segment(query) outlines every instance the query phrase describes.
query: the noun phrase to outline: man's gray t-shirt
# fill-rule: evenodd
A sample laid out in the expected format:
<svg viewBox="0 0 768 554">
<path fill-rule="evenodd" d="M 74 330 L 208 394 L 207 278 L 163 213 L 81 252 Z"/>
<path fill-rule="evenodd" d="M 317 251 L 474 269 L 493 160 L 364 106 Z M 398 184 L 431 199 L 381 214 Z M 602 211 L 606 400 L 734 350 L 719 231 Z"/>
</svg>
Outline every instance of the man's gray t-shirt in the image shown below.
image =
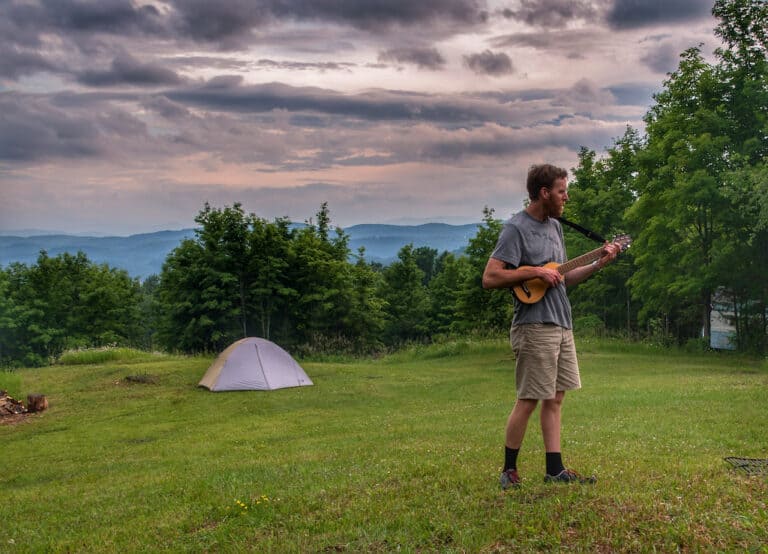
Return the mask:
<svg viewBox="0 0 768 554">
<path fill-rule="evenodd" d="M 515 214 L 505 222 L 491 257 L 506 263 L 513 268 L 524 266 L 540 266 L 550 262 L 564 263 L 566 259 L 562 229 L 560 222 L 550 217 L 543 222 L 539 221 L 523 210 Z M 513 325 L 537 323 L 551 323 L 567 329 L 572 329 L 571 305 L 567 296 L 565 283 L 561 282 L 557 287 L 549 288 L 543 298 L 538 303 L 526 304 L 514 298 L 515 307 L 513 321 Z"/>
</svg>

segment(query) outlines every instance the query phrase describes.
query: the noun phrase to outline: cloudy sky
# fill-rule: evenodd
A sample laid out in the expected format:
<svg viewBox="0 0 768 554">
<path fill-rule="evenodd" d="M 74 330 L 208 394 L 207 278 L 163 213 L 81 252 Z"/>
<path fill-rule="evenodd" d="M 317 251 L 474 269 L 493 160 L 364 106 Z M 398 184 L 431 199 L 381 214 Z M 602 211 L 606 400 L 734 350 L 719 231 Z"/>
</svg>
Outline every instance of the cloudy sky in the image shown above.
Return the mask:
<svg viewBox="0 0 768 554">
<path fill-rule="evenodd" d="M 0 0 L 0 230 L 29 229 L 120 235 L 189 227 L 205 201 L 218 208 L 240 201 L 246 210 L 268 219 L 285 215 L 296 221 L 308 220 L 327 200 L 334 224 L 450 222 L 479 222 L 486 204 L 502 217 L 521 208 L 527 166 L 545 161 L 572 168 L 581 145 L 601 152 L 630 125 L 642 130 L 642 118 L 683 49 L 701 44 L 706 55 L 717 46 L 708 0 Z"/>
</svg>

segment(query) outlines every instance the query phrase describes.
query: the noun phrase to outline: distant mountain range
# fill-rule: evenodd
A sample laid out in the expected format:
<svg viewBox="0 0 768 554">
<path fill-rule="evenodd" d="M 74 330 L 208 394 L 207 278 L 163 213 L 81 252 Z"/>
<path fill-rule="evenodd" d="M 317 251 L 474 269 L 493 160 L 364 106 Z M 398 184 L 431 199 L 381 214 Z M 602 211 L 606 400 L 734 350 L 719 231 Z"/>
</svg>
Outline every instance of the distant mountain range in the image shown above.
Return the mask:
<svg viewBox="0 0 768 554">
<path fill-rule="evenodd" d="M 57 234 L 28 236 L 0 235 L 0 266 L 5 267 L 14 262 L 34 264 L 41 250 L 45 250 L 51 258 L 66 252 L 74 254 L 81 250 L 93 262 L 126 270 L 131 276 L 142 278 L 159 273 L 167 256 L 183 239 L 195 237 L 194 229 L 173 230 L 119 237 L 100 237 Z M 415 247 L 426 246 L 436 249 L 439 253 L 446 251 L 457 253 L 463 251 L 470 239 L 476 235 L 479 224 L 453 225 L 437 223 L 410 226 L 402 225 L 365 224 L 348 227 L 343 230 L 350 238 L 349 245 L 352 252 L 356 253 L 361 246 L 365 248 L 366 260 L 388 264 L 397 258 L 398 251 L 406 244 L 411 244 Z"/>
</svg>

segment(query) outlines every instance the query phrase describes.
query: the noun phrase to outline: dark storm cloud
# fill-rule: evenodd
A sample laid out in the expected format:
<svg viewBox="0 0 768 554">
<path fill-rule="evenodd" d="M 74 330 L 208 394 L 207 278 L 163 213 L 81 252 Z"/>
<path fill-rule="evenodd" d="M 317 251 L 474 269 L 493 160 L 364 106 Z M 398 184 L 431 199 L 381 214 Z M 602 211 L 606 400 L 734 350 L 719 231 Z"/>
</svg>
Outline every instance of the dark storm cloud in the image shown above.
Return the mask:
<svg viewBox="0 0 768 554">
<path fill-rule="evenodd" d="M 487 19 L 484 0 L 386 0 L 276 0 L 270 3 L 272 12 L 279 16 L 307 20 L 317 19 L 364 29 L 372 30 L 395 26 L 406 27 L 422 26 L 429 23 L 465 26 L 481 23 Z"/>
<path fill-rule="evenodd" d="M 521 0 L 519 5 L 516 9 L 508 8 L 502 11 L 504 17 L 524 22 L 529 25 L 547 28 L 560 28 L 564 27 L 573 20 L 587 20 L 593 18 L 597 12 L 591 1 L 583 0 Z"/>
<path fill-rule="evenodd" d="M 444 36 L 463 31 L 486 21 L 485 0 L 388 0 L 264 0 L 257 2 L 250 0 L 168 0 L 159 8 L 127 0 L 7 0 L 0 2 L 0 54 L 5 54 L 0 68 L 4 76 L 15 78 L 33 72 L 55 68 L 55 62 L 45 57 L 44 44 L 60 43 L 62 51 L 69 49 L 87 56 L 89 62 L 99 62 L 130 46 L 130 41 L 140 38 L 150 44 L 162 45 L 166 50 L 189 46 L 191 42 L 227 50 L 241 49 L 255 43 L 280 41 L 280 32 L 295 42 L 297 33 L 287 23 L 333 24 L 336 28 L 325 28 L 318 37 L 317 31 L 309 28 L 296 47 L 323 49 L 348 50 L 354 46 L 335 34 L 340 29 L 361 35 L 386 34 L 402 29 L 419 28 L 421 35 Z M 100 72 L 89 66 L 90 73 L 77 75 L 83 83 L 101 86 L 110 84 L 172 82 L 173 76 L 156 72 L 136 71 L 127 76 L 123 66 Z M 412 62 L 432 68 L 440 64 L 439 57 L 423 52 Z M 72 69 L 60 67 L 59 72 L 69 73 Z"/>
<path fill-rule="evenodd" d="M 276 21 L 323 22 L 369 31 L 380 32 L 396 27 L 409 27 L 420 26 L 431 32 L 426 26 L 434 26 L 434 32 L 439 32 L 441 28 L 459 29 L 485 22 L 486 16 L 484 0 L 390 0 L 386 1 L 376 0 L 265 0 L 257 3 L 247 0 L 229 0 L 225 2 L 211 2 L 207 0 L 173 0 L 172 5 L 171 26 L 182 35 L 196 41 L 216 43 L 225 48 L 235 48 L 255 40 L 254 30 Z"/>
<path fill-rule="evenodd" d="M 99 140 L 100 132 L 91 120 L 71 115 L 62 110 L 56 109 L 46 102 L 7 93 L 0 93 L 0 160 L 13 161 L 25 161 L 48 157 L 89 157 L 99 155 L 102 151 Z"/>
<path fill-rule="evenodd" d="M 297 71 L 305 71 L 309 70 L 322 72 L 329 71 L 349 71 L 358 65 L 353 63 L 333 62 L 303 62 L 281 61 L 266 59 L 260 59 L 253 66 L 257 68 L 268 69 L 279 69 Z"/>
<path fill-rule="evenodd" d="M 587 79 L 580 79 L 571 87 L 560 92 L 556 97 L 558 104 L 573 106 L 580 106 L 586 104 L 595 106 L 615 104 L 615 100 L 610 91 L 600 87 L 595 83 Z"/>
<path fill-rule="evenodd" d="M 17 40 L 23 35 L 27 41 L 36 42 L 42 34 L 53 31 L 79 33 L 101 33 L 127 35 L 144 34 L 163 34 L 164 28 L 163 15 L 153 6 L 136 6 L 129 0 L 103 0 L 93 1 L 71 0 L 42 0 L 36 3 L 21 2 L 17 0 L 12 0 L 0 6 L 0 14 L 18 31 Z"/>
<path fill-rule="evenodd" d="M 246 0 L 230 0 L 222 2 L 212 2 L 208 0 L 175 0 L 171 3 L 175 9 L 171 16 L 171 25 L 178 33 L 195 41 L 217 43 L 225 48 L 236 48 L 251 41 L 253 37 L 253 29 L 271 21 L 271 1 L 257 3 Z"/>
<path fill-rule="evenodd" d="M 239 86 L 241 81 L 221 76 L 201 87 L 181 89 L 168 92 L 165 96 L 176 102 L 224 112 L 247 112 L 258 113 L 280 110 L 292 112 L 311 112 L 373 121 L 392 120 L 430 121 L 468 124 L 504 116 L 503 110 L 487 103 L 454 97 L 446 98 L 423 94 L 398 93 L 386 91 L 377 91 L 354 95 L 345 95 L 331 90 L 309 87 L 294 87 L 279 83 L 261 85 Z"/>
<path fill-rule="evenodd" d="M 465 63 L 471 70 L 478 74 L 483 74 L 493 76 L 510 74 L 514 71 L 512 63 L 508 55 L 504 53 L 497 53 L 487 50 L 480 53 L 472 54 L 464 57 Z"/>
<path fill-rule="evenodd" d="M 82 84 L 94 87 L 106 87 L 120 85 L 149 86 L 170 85 L 180 85 L 184 80 L 175 72 L 157 64 L 149 63 L 143 63 L 129 54 L 124 53 L 114 58 L 110 68 L 106 70 L 88 70 L 77 75 L 77 80 Z"/>
<path fill-rule="evenodd" d="M 250 62 L 228 58 L 215 56 L 174 56 L 164 60 L 167 64 L 187 69 L 208 68 L 214 68 L 220 70 L 245 70 L 249 68 Z"/>
<path fill-rule="evenodd" d="M 44 11 L 44 21 L 51 26 L 56 26 L 74 31 L 114 33 L 116 34 L 157 33 L 163 28 L 161 14 L 156 8 L 150 5 L 137 6 L 129 0 L 101 0 L 93 1 L 67 0 L 43 0 L 40 4 Z"/>
<path fill-rule="evenodd" d="M 657 92 L 659 87 L 650 85 L 646 83 L 624 83 L 608 87 L 608 89 L 615 99 L 618 106 L 651 106 L 653 99 L 653 94 Z"/>
<path fill-rule="evenodd" d="M 607 21 L 612 28 L 619 29 L 628 29 L 666 23 L 679 23 L 685 21 L 691 21 L 703 18 L 710 14 L 713 3 L 711 0 L 615 0 L 613 4 L 609 9 L 607 15 Z"/>
<path fill-rule="evenodd" d="M 169 155 L 180 150 L 168 137 L 153 136 L 145 122 L 135 116 L 136 110 L 122 106 L 140 106 L 141 100 L 149 98 L 140 95 L 96 93 L 86 94 L 62 93 L 51 96 L 0 92 L 0 160 L 17 163 L 53 160 L 78 160 L 109 161 L 142 159 L 146 161 Z M 154 111 L 158 113 L 162 107 L 171 114 L 172 105 L 154 104 Z M 176 107 L 183 112 L 184 107 Z"/>
<path fill-rule="evenodd" d="M 533 48 L 541 51 L 557 53 L 567 57 L 595 47 L 596 35 L 595 31 L 590 29 L 570 29 L 572 30 L 545 31 L 530 33 L 517 33 L 499 36 L 492 39 L 491 45 L 498 48 L 507 48 L 511 47 L 520 48 Z"/>
<path fill-rule="evenodd" d="M 593 149 L 600 148 L 609 143 L 612 137 L 620 134 L 624 128 L 624 122 L 608 125 L 604 124 L 596 125 L 594 120 L 580 116 L 558 118 L 551 122 L 542 122 L 537 125 L 524 128 L 506 128 L 490 124 L 468 132 L 441 133 L 426 133 L 413 144 L 406 143 L 400 146 L 403 158 L 409 156 L 415 159 L 444 160 L 454 160 L 479 156 L 501 159 L 551 148 L 561 148 L 576 152 L 582 145 Z M 408 146 L 413 152 L 409 153 Z"/>
<path fill-rule="evenodd" d="M 98 35 L 119 37 L 130 36 L 144 36 L 167 40 L 190 40 L 202 43 L 211 43 L 226 49 L 238 48 L 257 40 L 255 32 L 280 21 L 332 23 L 342 26 L 376 32 L 398 27 L 406 28 L 419 27 L 426 33 L 455 32 L 485 22 L 486 16 L 484 0 L 392 0 L 385 2 L 377 0 L 265 0 L 258 2 L 247 0 L 230 0 L 215 2 L 208 0 L 169 0 L 162 11 L 151 5 L 140 6 L 129 0 L 42 0 L 36 3 L 11 0 L 0 3 L 0 37 L 4 42 L 27 47 L 39 47 L 43 36 L 54 35 L 73 41 L 83 49 L 93 47 L 90 43 Z"/>
<path fill-rule="evenodd" d="M 164 96 L 156 95 L 142 100 L 141 105 L 145 108 L 152 111 L 169 120 L 178 120 L 189 116 L 190 112 L 185 107 L 171 101 Z"/>
<path fill-rule="evenodd" d="M 654 47 L 645 55 L 639 59 L 642 63 L 657 73 L 668 73 L 674 71 L 678 66 L 680 50 L 673 44 L 666 42 L 658 45 Z"/>
<path fill-rule="evenodd" d="M 21 50 L 13 46 L 5 45 L 0 44 L 0 77 L 4 77 L 16 79 L 24 75 L 28 75 L 42 71 L 51 71 L 56 69 L 54 65 L 36 52 L 27 50 Z"/>
<path fill-rule="evenodd" d="M 411 48 L 396 48 L 380 53 L 378 57 L 379 61 L 389 62 L 393 61 L 401 63 L 413 64 L 423 69 L 436 70 L 442 69 L 447 62 L 437 49 L 433 48 L 415 47 Z"/>
</svg>

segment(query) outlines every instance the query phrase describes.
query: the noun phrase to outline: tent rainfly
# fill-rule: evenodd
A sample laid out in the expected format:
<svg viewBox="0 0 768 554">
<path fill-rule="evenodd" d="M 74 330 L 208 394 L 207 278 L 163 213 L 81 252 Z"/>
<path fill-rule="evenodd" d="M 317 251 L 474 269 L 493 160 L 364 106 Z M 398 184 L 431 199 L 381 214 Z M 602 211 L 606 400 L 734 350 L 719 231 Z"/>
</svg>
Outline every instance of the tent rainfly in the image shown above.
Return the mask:
<svg viewBox="0 0 768 554">
<path fill-rule="evenodd" d="M 198 385 L 214 391 L 253 390 L 272 390 L 282 388 L 314 385 L 310 379 L 298 363 L 282 348 L 269 340 L 255 337 L 248 337 L 235 342 L 222 351 L 206 372 Z"/>
</svg>

